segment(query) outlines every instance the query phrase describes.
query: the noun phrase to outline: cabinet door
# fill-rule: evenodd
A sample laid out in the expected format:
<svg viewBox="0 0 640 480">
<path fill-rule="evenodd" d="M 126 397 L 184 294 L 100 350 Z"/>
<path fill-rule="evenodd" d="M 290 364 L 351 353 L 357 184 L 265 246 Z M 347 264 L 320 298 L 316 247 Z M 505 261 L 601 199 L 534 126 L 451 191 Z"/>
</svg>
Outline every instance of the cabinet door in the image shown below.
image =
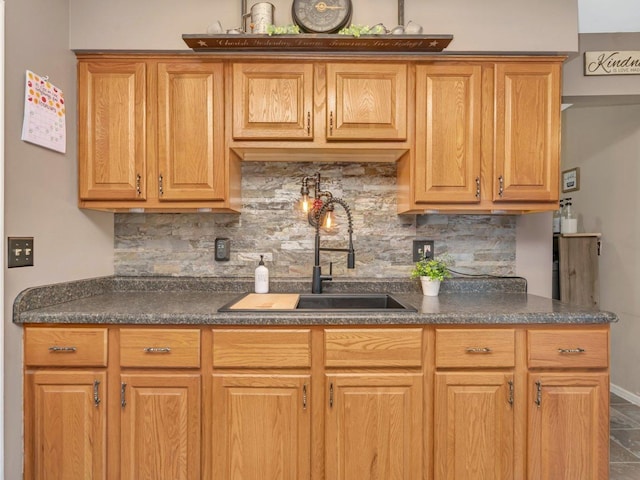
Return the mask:
<svg viewBox="0 0 640 480">
<path fill-rule="evenodd" d="M 560 116 L 560 95 L 561 67 L 559 63 L 549 64 L 530 63 L 514 64 L 496 64 L 495 86 L 496 104 L 494 185 L 493 201 L 557 201 L 559 196 Z"/>
<path fill-rule="evenodd" d="M 609 398 L 608 393 L 609 381 L 607 373 L 584 373 L 560 374 L 543 373 L 529 375 L 530 400 L 528 434 L 528 480 L 558 480 L 563 479 L 595 480 L 608 478 L 609 458 Z"/>
<path fill-rule="evenodd" d="M 453 373 L 435 373 L 435 411 L 434 418 L 435 440 L 435 480 L 474 480 L 480 478 L 499 480 L 513 479 L 514 443 L 513 375 L 509 373 Z"/>
<path fill-rule="evenodd" d="M 407 67 L 403 64 L 345 64 L 328 64 L 326 68 L 327 86 L 327 138 L 334 140 L 405 140 L 407 135 Z"/>
<path fill-rule="evenodd" d="M 200 450 L 201 446 L 200 419 L 201 398 L 199 374 L 172 374 L 125 374 L 121 376 L 122 387 L 121 396 L 121 479 L 126 480 L 200 480 Z"/>
<path fill-rule="evenodd" d="M 416 70 L 416 173 L 415 196 L 416 202 L 476 203 L 480 201 L 481 139 L 481 66 L 435 66 L 417 65 Z"/>
<path fill-rule="evenodd" d="M 266 139 L 297 140 L 313 140 L 313 64 L 296 64 L 251 64 L 235 63 L 233 67 L 233 138 L 253 140 Z"/>
<path fill-rule="evenodd" d="M 96 479 L 106 479 L 105 451 L 106 447 L 106 374 L 102 372 L 68 371 L 40 371 L 27 374 L 25 380 L 25 479 L 73 480 Z"/>
<path fill-rule="evenodd" d="M 136 61 L 104 62 L 82 62 L 78 63 L 79 167 L 79 195 L 82 200 L 144 200 L 146 196 L 146 149 L 145 124 L 146 67 L 144 62 Z"/>
<path fill-rule="evenodd" d="M 310 375 L 255 375 L 228 374 L 213 376 L 212 440 L 213 478 L 229 480 L 260 480 L 267 479 L 290 480 L 310 479 L 310 417 L 309 396 Z"/>
<path fill-rule="evenodd" d="M 326 454 L 325 461 L 326 478 L 341 480 L 364 478 L 371 480 L 415 480 L 422 479 L 423 466 L 422 455 L 422 437 L 425 426 L 423 415 L 422 374 L 417 373 L 379 374 L 329 374 L 326 379 L 327 397 L 325 449 Z"/>
<path fill-rule="evenodd" d="M 224 200 L 224 166 L 225 162 L 224 141 L 224 110 L 223 67 L 221 63 L 182 63 L 158 63 L 158 164 L 159 200 Z"/>
</svg>

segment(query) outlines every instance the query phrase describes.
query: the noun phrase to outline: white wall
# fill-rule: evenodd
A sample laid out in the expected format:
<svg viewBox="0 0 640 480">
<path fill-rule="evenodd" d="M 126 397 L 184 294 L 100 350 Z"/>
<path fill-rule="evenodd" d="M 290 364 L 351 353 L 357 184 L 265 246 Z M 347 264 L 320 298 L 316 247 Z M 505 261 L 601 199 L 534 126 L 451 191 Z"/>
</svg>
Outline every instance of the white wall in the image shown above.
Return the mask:
<svg viewBox="0 0 640 480">
<path fill-rule="evenodd" d="M 485 0 L 481 1 L 461 0 L 405 0 L 405 21 L 412 20 L 422 25 L 426 34 L 452 34 L 454 39 L 446 51 L 555 51 L 564 52 L 577 51 L 578 13 L 576 0 Z M 182 34 L 205 33 L 208 25 L 219 19 L 225 29 L 240 26 L 241 0 L 209 0 L 70 0 L 70 45 L 72 49 L 150 49 L 183 50 L 187 48 L 182 39 Z M 353 0 L 354 10 L 352 23 L 373 25 L 381 22 L 390 27 L 397 24 L 397 2 L 392 0 Z M 291 23 L 291 0 L 270 0 L 275 6 L 275 24 L 282 25 Z M 246 0 L 249 7 L 259 0 Z"/>
<path fill-rule="evenodd" d="M 640 222 L 640 105 L 625 105 L 621 106 L 574 107 L 566 111 L 563 133 L 563 169 L 580 167 L 580 191 L 570 193 L 579 219 L 579 231 L 602 232 L 602 252 L 599 263 L 600 269 L 600 289 L 601 309 L 617 313 L 621 321 L 612 325 L 611 352 L 612 365 L 611 378 L 612 383 L 636 396 L 640 396 L 640 378 L 637 367 L 640 363 L 640 350 L 638 346 L 640 334 Z"/>
<path fill-rule="evenodd" d="M 4 273 L 5 423 L 5 462 L 4 479 L 22 479 L 22 329 L 12 324 L 12 306 L 16 295 L 26 287 L 113 274 L 113 214 L 84 212 L 77 208 L 76 113 L 76 85 L 75 58 L 68 48 L 68 0 L 13 0 L 6 3 L 5 104 L 5 192 L 4 228 L 6 236 L 34 236 L 34 267 L 5 269 Z M 20 141 L 24 104 L 25 69 L 49 76 L 51 81 L 63 90 L 67 104 L 67 154 L 62 154 Z"/>
</svg>

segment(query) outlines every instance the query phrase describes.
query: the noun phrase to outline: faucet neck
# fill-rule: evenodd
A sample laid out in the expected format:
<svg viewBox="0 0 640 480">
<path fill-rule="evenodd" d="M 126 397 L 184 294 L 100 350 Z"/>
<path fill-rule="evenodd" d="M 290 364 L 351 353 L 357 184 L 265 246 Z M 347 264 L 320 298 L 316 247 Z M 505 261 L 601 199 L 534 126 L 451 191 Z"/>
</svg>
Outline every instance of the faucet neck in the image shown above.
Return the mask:
<svg viewBox="0 0 640 480">
<path fill-rule="evenodd" d="M 353 245 L 353 223 L 350 208 L 346 202 L 339 198 L 330 198 L 321 208 L 318 213 L 318 221 L 315 226 L 315 260 L 313 270 L 312 289 L 312 293 L 322 293 L 322 282 L 325 280 L 332 280 L 332 275 L 322 275 L 320 263 L 320 251 L 338 251 L 347 253 L 347 268 L 351 269 L 355 268 L 355 253 Z M 327 210 L 332 204 L 338 204 L 342 206 L 347 214 L 348 222 L 348 248 L 324 248 L 320 246 L 320 220 Z"/>
</svg>

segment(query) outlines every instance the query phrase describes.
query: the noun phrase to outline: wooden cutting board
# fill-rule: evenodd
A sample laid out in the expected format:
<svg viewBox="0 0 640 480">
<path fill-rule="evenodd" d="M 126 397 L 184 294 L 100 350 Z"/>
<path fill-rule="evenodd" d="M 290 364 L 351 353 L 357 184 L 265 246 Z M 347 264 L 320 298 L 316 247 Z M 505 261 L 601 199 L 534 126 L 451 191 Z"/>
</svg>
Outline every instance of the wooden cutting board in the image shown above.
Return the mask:
<svg viewBox="0 0 640 480">
<path fill-rule="evenodd" d="M 259 294 L 251 293 L 241 299 L 230 307 L 230 309 L 259 310 L 294 310 L 299 300 L 299 294 L 272 293 L 264 294 Z"/>
</svg>

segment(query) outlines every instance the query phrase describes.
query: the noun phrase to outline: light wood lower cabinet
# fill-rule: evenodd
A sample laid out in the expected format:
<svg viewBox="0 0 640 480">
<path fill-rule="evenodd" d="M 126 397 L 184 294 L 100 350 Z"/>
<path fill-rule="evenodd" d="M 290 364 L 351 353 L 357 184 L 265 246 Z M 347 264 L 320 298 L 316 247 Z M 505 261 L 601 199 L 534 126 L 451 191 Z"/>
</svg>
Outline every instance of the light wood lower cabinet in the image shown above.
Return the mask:
<svg viewBox="0 0 640 480">
<path fill-rule="evenodd" d="M 535 399 L 529 403 L 528 448 L 528 480 L 578 479 L 583 480 L 608 479 L 609 425 L 608 417 L 609 379 L 607 373 L 543 373 L 529 375 L 530 398 Z"/>
<path fill-rule="evenodd" d="M 515 479 L 515 452 L 516 404 L 515 381 L 516 357 L 516 331 L 512 328 L 487 329 L 475 328 L 435 328 L 435 353 L 434 438 L 434 479 L 439 480 L 474 480 L 480 478 L 499 480 Z"/>
<path fill-rule="evenodd" d="M 422 402 L 423 398 L 423 377 L 421 373 L 375 373 L 329 374 L 326 379 L 328 402 L 326 407 L 325 464 L 326 478 L 340 480 L 363 478 L 374 480 L 417 480 L 422 478 L 422 439 L 424 427 Z"/>
<path fill-rule="evenodd" d="M 213 376 L 212 429 L 212 449 L 213 479 L 253 480 L 272 479 L 285 480 L 310 479 L 311 418 L 310 413 L 310 375 L 290 375 L 275 373 L 259 374 L 222 374 Z"/>
<path fill-rule="evenodd" d="M 35 326 L 25 327 L 25 479 L 202 480 L 352 480 L 460 480 L 484 478 L 495 480 L 606 480 L 608 476 L 608 326 L 516 326 L 320 327 L 284 328 Z"/>
<path fill-rule="evenodd" d="M 608 373 L 609 357 L 609 328 L 583 329 L 558 329 L 547 328 L 527 333 L 529 374 L 528 381 L 528 480 L 576 479 L 585 480 L 607 479 L 609 466 L 609 377 Z"/>
<path fill-rule="evenodd" d="M 121 474 L 120 478 L 124 480 L 197 480 L 201 479 L 200 464 L 201 424 L 201 380 L 199 374 L 178 374 L 172 372 L 160 374 L 125 374 L 121 376 Z"/>
<path fill-rule="evenodd" d="M 445 373 L 437 372 L 435 379 L 435 408 L 434 425 L 435 435 L 434 442 L 435 450 L 434 459 L 435 467 L 434 478 L 438 480 L 472 480 L 480 478 L 496 480 L 514 479 L 514 382 L 512 373 L 478 372 L 457 372 Z"/>
<path fill-rule="evenodd" d="M 106 463 L 106 399 L 105 395 L 106 379 L 106 372 L 65 370 L 57 371 L 43 370 L 26 374 L 25 382 L 25 460 L 24 479 L 70 480 L 81 479 L 105 479 L 107 470 Z"/>
</svg>

